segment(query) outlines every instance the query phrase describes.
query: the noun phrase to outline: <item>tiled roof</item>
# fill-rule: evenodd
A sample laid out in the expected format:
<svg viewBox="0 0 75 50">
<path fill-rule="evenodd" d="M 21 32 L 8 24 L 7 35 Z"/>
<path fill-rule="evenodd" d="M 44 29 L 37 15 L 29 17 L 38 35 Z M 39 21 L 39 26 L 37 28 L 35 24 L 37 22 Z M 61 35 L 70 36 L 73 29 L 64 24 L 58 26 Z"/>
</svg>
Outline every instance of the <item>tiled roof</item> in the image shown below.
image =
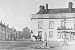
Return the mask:
<svg viewBox="0 0 75 50">
<path fill-rule="evenodd" d="M 47 9 L 41 10 L 35 14 L 52 14 L 63 13 L 75 13 L 75 8 L 72 8 L 72 10 L 70 12 L 68 8 L 62 8 L 58 9 L 48 9 L 48 11 L 45 10 Z"/>
</svg>

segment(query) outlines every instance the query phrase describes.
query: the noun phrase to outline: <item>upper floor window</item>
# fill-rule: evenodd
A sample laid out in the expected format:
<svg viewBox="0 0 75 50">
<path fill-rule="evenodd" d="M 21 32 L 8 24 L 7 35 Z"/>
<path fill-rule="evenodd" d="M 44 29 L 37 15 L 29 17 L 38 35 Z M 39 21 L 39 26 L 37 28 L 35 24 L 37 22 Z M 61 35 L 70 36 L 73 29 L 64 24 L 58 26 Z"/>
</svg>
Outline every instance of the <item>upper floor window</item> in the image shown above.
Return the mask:
<svg viewBox="0 0 75 50">
<path fill-rule="evenodd" d="M 38 21 L 38 27 L 39 29 L 43 29 L 43 21 Z"/>
<path fill-rule="evenodd" d="M 53 29 L 54 27 L 54 21 L 49 21 L 49 29 Z"/>
<path fill-rule="evenodd" d="M 61 20 L 61 27 L 64 27 L 65 25 L 66 20 L 65 22 L 65 20 Z"/>
<path fill-rule="evenodd" d="M 53 31 L 49 31 L 49 38 L 53 38 Z"/>
</svg>

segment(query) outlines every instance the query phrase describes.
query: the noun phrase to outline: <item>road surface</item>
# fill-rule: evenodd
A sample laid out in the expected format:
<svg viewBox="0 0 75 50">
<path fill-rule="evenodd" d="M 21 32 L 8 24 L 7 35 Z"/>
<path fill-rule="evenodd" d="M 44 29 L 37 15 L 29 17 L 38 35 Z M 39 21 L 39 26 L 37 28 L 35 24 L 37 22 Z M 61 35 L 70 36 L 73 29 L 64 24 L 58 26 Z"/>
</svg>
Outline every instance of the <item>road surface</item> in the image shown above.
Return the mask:
<svg viewBox="0 0 75 50">
<path fill-rule="evenodd" d="M 30 48 L 30 46 L 34 45 L 29 41 L 0 41 L 0 50 L 75 50 L 75 44 L 64 46 L 57 46 L 53 48 L 49 48 L 41 49 Z"/>
</svg>

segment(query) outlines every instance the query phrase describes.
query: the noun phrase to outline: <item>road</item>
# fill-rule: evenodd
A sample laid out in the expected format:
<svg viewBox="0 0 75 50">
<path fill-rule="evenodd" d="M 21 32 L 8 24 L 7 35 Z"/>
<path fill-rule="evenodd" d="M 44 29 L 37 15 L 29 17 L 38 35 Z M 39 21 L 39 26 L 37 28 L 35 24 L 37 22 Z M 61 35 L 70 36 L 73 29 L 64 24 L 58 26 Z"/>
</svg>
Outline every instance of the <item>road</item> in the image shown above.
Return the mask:
<svg viewBox="0 0 75 50">
<path fill-rule="evenodd" d="M 5 49 L 6 50 L 75 50 L 75 45 L 70 45 L 72 46 L 65 46 L 52 48 L 46 49 L 39 49 L 27 48 L 22 47 L 10 49 Z M 1 50 L 2 50 L 2 49 L 1 48 Z M 4 49 L 3 49 L 3 50 L 4 50 Z"/>
<path fill-rule="evenodd" d="M 75 50 L 75 45 L 70 45 L 68 46 L 64 46 L 52 48 L 44 49 L 39 49 L 27 48 L 21 48 L 23 47 L 19 48 L 15 48 L 11 50 Z"/>
<path fill-rule="evenodd" d="M 72 44 L 73 45 L 61 46 L 57 46 L 53 48 L 50 48 L 46 49 L 48 48 L 42 49 L 40 49 L 28 48 L 33 45 L 30 41 L 0 41 L 0 50 L 74 50 L 75 48 L 75 43 L 74 45 Z"/>
</svg>

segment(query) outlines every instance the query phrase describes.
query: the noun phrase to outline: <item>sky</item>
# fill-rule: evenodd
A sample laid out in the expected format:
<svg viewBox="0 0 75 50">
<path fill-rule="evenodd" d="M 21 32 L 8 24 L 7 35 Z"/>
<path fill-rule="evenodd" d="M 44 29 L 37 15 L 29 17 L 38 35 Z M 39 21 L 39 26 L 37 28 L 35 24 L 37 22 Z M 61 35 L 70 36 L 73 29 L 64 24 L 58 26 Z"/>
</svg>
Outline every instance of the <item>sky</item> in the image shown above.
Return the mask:
<svg viewBox="0 0 75 50">
<path fill-rule="evenodd" d="M 67 8 L 68 6 L 68 2 L 73 2 L 73 7 L 75 7 L 75 0 L 0 0 L 0 21 L 1 21 L 7 25 L 8 23 L 10 28 L 13 27 L 18 31 L 20 31 L 24 28 L 27 27 L 31 28 L 31 27 L 30 23 L 31 25 L 30 16 L 31 14 L 35 14 L 39 11 L 39 7 L 40 5 L 44 5 L 45 7 L 46 2 L 48 4 L 49 8 L 49 9 L 56 8 Z"/>
</svg>

